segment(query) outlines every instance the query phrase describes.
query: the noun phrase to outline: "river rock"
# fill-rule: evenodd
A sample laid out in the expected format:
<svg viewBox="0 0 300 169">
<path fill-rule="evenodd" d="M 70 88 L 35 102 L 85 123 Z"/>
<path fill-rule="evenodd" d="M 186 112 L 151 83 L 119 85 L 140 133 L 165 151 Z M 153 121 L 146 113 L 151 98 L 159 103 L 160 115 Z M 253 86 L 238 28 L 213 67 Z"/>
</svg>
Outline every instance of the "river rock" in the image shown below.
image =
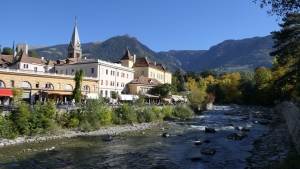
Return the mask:
<svg viewBox="0 0 300 169">
<path fill-rule="evenodd" d="M 237 140 L 241 140 L 245 137 L 246 137 L 248 136 L 244 134 L 232 133 L 228 135 L 227 138 L 230 139 Z"/>
<path fill-rule="evenodd" d="M 163 132 L 162 137 L 169 137 L 171 135 L 168 133 L 164 133 Z"/>
<path fill-rule="evenodd" d="M 102 140 L 105 141 L 112 141 L 113 139 L 114 138 L 110 135 L 109 135 L 102 137 Z"/>
<path fill-rule="evenodd" d="M 215 133 L 217 131 L 213 128 L 209 127 L 205 127 L 205 132 L 208 133 Z"/>
<path fill-rule="evenodd" d="M 200 151 L 203 155 L 204 154 L 214 155 L 216 151 L 214 148 L 207 146 L 202 146 Z"/>
</svg>

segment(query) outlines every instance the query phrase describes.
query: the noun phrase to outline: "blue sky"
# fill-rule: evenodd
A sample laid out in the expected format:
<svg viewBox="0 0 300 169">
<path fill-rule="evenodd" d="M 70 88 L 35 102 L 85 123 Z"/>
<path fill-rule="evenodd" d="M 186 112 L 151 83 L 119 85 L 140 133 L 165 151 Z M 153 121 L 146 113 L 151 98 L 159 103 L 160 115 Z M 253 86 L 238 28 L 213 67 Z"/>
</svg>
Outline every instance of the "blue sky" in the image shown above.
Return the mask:
<svg viewBox="0 0 300 169">
<path fill-rule="evenodd" d="M 0 14 L 0 43 L 2 47 L 12 47 L 13 41 L 16 43 L 22 43 L 26 42 L 29 46 L 50 46 L 69 43 L 74 26 L 75 17 L 77 16 L 78 20 L 77 24 L 81 43 L 85 43 L 99 41 L 103 41 L 115 36 L 129 34 L 135 37 L 142 43 L 154 51 L 183 50 L 206 50 L 215 45 L 229 39 L 238 39 L 251 38 L 257 36 L 265 36 L 269 35 L 271 31 L 277 31 L 280 29 L 276 20 L 276 16 L 268 16 L 265 9 L 261 9 L 258 4 L 253 3 L 252 0 L 146 0 L 90 0 L 86 1 L 80 0 L 14 0 L 5 0 L 0 3 L 1 7 Z"/>
</svg>

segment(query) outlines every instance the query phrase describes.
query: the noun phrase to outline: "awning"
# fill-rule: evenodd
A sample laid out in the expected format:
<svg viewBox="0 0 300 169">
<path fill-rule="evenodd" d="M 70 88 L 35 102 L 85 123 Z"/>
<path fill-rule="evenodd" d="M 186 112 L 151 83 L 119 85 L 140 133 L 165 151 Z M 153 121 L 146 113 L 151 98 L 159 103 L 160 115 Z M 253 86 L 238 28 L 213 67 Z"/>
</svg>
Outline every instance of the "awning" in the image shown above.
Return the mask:
<svg viewBox="0 0 300 169">
<path fill-rule="evenodd" d="M 136 100 L 139 98 L 137 95 L 124 95 L 120 94 L 119 96 L 119 100 L 126 101 L 132 101 L 133 99 Z"/>
<path fill-rule="evenodd" d="M 159 96 L 157 96 L 149 94 L 145 94 L 146 97 L 149 98 L 159 98 Z"/>
<path fill-rule="evenodd" d="M 45 93 L 51 94 L 64 95 L 72 95 L 72 91 L 48 91 Z"/>
<path fill-rule="evenodd" d="M 98 99 L 98 94 L 87 94 L 87 98 L 90 99 Z"/>
<path fill-rule="evenodd" d="M 12 90 L 10 89 L 0 89 L 0 96 L 13 96 Z"/>
</svg>

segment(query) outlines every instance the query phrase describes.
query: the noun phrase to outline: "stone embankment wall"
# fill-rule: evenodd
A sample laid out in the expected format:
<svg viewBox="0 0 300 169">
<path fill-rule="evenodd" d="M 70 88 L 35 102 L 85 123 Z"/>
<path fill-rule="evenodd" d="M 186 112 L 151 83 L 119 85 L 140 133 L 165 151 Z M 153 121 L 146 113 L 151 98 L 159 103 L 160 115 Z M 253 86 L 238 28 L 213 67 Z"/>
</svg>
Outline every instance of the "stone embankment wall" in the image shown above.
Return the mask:
<svg viewBox="0 0 300 169">
<path fill-rule="evenodd" d="M 280 104 L 277 107 L 278 112 L 282 113 L 283 116 L 286 122 L 287 127 L 290 134 L 294 143 L 294 145 L 298 153 L 300 153 L 300 115 L 299 108 L 294 104 L 290 102 L 284 102 Z"/>
</svg>

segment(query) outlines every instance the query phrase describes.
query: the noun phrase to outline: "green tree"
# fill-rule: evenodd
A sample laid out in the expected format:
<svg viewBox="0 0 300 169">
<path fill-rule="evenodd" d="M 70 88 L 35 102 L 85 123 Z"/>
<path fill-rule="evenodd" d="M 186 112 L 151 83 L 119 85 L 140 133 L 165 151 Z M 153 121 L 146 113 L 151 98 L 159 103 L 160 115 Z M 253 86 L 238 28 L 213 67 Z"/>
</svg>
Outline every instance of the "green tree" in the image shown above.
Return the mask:
<svg viewBox="0 0 300 169">
<path fill-rule="evenodd" d="M 215 79 L 219 79 L 220 76 L 218 74 L 215 70 L 211 70 L 207 69 L 206 70 L 202 70 L 200 73 L 200 77 L 201 75 L 204 79 L 205 78 L 209 76 L 213 76 Z"/>
<path fill-rule="evenodd" d="M 177 69 L 173 75 L 173 76 L 177 78 L 179 82 L 177 86 L 177 90 L 178 92 L 185 91 L 184 85 L 186 81 L 185 82 L 183 70 L 181 69 Z"/>
<path fill-rule="evenodd" d="M 112 93 L 112 97 L 113 99 L 117 99 L 118 97 L 118 93 L 114 91 Z"/>
<path fill-rule="evenodd" d="M 257 68 L 254 74 L 254 79 L 256 84 L 257 90 L 257 96 L 256 98 L 260 105 L 271 105 L 274 103 L 274 99 L 273 94 L 271 81 L 272 77 L 271 71 L 268 69 L 264 67 Z"/>
<path fill-rule="evenodd" d="M 241 93 L 238 89 L 239 81 L 241 78 L 240 74 L 238 73 L 234 73 L 230 74 L 227 74 L 221 77 L 221 81 L 220 79 L 219 85 L 222 91 L 225 95 L 225 101 L 230 103 L 235 102 L 233 103 L 238 103 L 240 100 Z"/>
<path fill-rule="evenodd" d="M 36 51 L 32 50 L 29 50 L 28 53 L 29 56 L 34 58 L 38 57 L 36 55 Z"/>
<path fill-rule="evenodd" d="M 160 84 L 156 86 L 155 86 L 151 89 L 151 93 L 155 95 L 159 95 L 161 98 L 165 98 L 169 96 L 167 95 L 170 95 L 172 89 L 172 85 L 167 83 L 163 84 Z"/>
<path fill-rule="evenodd" d="M 279 70 L 278 67 L 285 67 L 289 69 L 281 77 L 274 81 L 274 85 L 280 88 L 289 84 L 295 85 L 298 95 L 300 94 L 300 65 L 299 61 L 300 55 L 300 13 L 292 13 L 287 15 L 282 19 L 284 23 L 278 25 L 283 28 L 279 31 L 270 32 L 276 40 L 273 48 L 277 49 L 269 54 L 272 56 L 275 56 L 277 65 L 277 70 Z"/>
<path fill-rule="evenodd" d="M 82 94 L 81 92 L 83 77 L 85 74 L 86 73 L 82 70 L 78 70 L 77 72 L 76 70 L 75 79 L 74 77 L 75 83 L 75 87 L 72 93 L 72 98 L 76 100 L 75 101 L 76 103 L 80 103 L 82 98 Z"/>
<path fill-rule="evenodd" d="M 297 0 L 254 0 L 252 1 L 256 3 L 259 2 L 261 8 L 271 5 L 271 9 L 266 12 L 271 15 L 275 15 L 273 14 L 280 16 L 287 14 L 285 13 L 299 12 L 300 6 L 300 2 Z"/>
<path fill-rule="evenodd" d="M 244 70 L 240 72 L 241 78 L 239 81 L 238 89 L 240 90 L 242 94 L 241 98 L 241 102 L 244 104 L 255 104 L 256 98 L 255 100 L 256 88 L 254 77 L 254 72 L 253 72 L 249 70 Z"/>
<path fill-rule="evenodd" d="M 2 51 L 2 54 L 5 55 L 13 55 L 14 53 L 13 49 L 12 49 L 8 47 L 4 47 Z"/>
<path fill-rule="evenodd" d="M 12 99 L 15 105 L 17 105 L 21 103 L 23 94 L 23 88 L 18 88 L 14 87 L 12 88 L 12 92 L 13 96 Z"/>
</svg>

